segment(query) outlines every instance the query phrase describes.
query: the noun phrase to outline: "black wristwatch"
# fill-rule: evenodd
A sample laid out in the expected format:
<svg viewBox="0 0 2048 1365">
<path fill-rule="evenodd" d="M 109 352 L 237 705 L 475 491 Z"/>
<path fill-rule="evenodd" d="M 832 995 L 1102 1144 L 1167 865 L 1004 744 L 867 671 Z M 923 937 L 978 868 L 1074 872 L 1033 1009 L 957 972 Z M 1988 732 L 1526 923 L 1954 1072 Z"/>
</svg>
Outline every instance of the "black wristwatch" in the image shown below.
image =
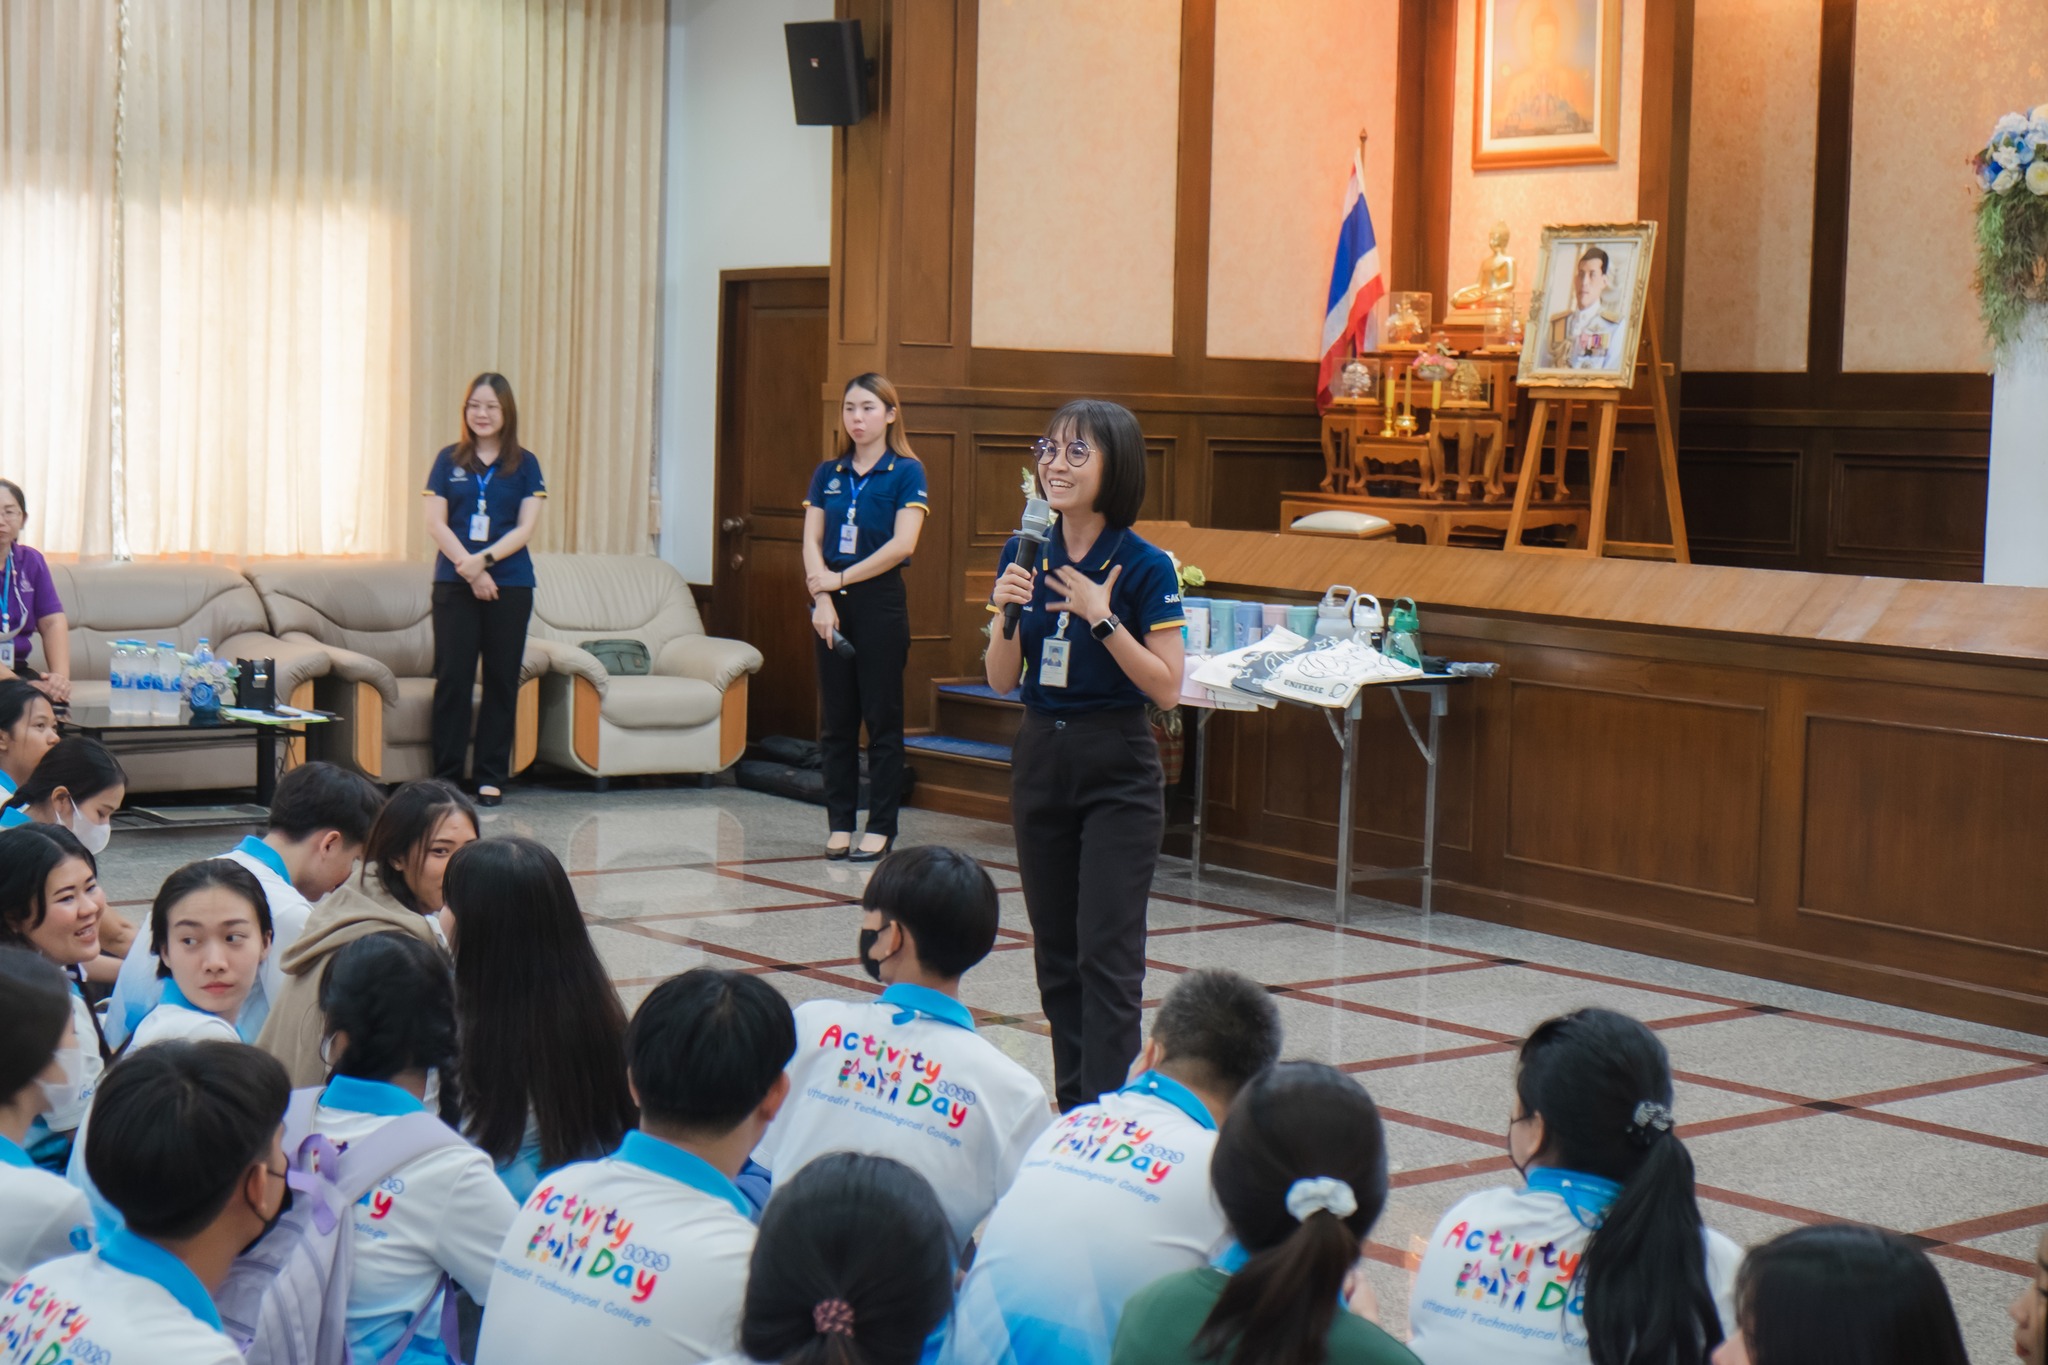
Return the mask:
<svg viewBox="0 0 2048 1365">
<path fill-rule="evenodd" d="M 1122 626 L 1120 619 L 1113 613 L 1091 626 L 1091 632 L 1094 638 L 1099 641 L 1105 641 Z"/>
<path fill-rule="evenodd" d="M 486 567 L 493 567 L 498 562 L 494 554 L 487 550 L 482 553 L 482 558 Z"/>
</svg>

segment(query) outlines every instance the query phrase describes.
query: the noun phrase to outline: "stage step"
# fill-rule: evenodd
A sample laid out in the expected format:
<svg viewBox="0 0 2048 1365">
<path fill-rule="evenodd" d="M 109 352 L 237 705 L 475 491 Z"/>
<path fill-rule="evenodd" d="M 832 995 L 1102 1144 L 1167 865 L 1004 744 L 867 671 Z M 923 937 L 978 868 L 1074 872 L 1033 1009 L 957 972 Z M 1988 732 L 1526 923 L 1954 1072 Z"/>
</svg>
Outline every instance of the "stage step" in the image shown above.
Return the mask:
<svg viewBox="0 0 2048 1365">
<path fill-rule="evenodd" d="M 933 679 L 935 732 L 905 736 L 906 758 L 916 766 L 920 778 L 910 800 L 913 806 L 1008 823 L 1009 813 L 1011 747 L 1022 719 L 1022 706 L 1015 696 L 997 693 L 979 678 Z"/>
</svg>

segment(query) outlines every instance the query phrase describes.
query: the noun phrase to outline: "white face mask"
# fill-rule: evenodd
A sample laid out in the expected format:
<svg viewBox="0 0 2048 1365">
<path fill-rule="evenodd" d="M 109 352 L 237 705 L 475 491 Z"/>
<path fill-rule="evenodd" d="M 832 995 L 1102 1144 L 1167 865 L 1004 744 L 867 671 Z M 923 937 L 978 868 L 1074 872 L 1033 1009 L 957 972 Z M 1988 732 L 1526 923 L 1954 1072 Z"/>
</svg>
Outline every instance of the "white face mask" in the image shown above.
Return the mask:
<svg viewBox="0 0 2048 1365">
<path fill-rule="evenodd" d="M 37 1080 L 49 1111 L 57 1114 L 73 1107 L 79 1099 L 85 1079 L 85 1069 L 82 1049 L 75 1040 L 71 1044 L 58 1048 L 53 1058 L 63 1072 L 64 1080 L 60 1082 Z"/>
<path fill-rule="evenodd" d="M 111 822 L 102 823 L 89 820 L 81 809 L 74 808 L 73 814 L 67 823 L 70 830 L 88 852 L 96 856 L 106 849 L 111 837 Z"/>
</svg>

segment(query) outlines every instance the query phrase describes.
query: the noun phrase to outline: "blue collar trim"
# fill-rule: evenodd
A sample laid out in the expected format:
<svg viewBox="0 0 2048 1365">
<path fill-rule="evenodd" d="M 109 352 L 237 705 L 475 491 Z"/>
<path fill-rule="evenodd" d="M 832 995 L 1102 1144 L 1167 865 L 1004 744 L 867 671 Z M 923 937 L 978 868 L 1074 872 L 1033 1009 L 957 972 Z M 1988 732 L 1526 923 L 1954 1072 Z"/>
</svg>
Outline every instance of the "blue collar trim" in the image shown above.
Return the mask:
<svg viewBox="0 0 2048 1365">
<path fill-rule="evenodd" d="M 336 1075 L 323 1089 L 319 1103 L 329 1107 L 387 1117 L 395 1117 L 424 1111 L 424 1105 L 407 1091 L 389 1083 Z"/>
<path fill-rule="evenodd" d="M 0 1166 L 20 1168 L 32 1168 L 34 1163 L 23 1148 L 4 1135 L 0 1135 Z"/>
<path fill-rule="evenodd" d="M 212 1299 L 199 1279 L 182 1261 L 161 1247 L 138 1236 L 125 1227 L 116 1225 L 105 1229 L 99 1249 L 101 1259 L 115 1268 L 155 1282 L 164 1289 L 196 1318 L 216 1331 L 222 1331 L 222 1321 Z"/>
<path fill-rule="evenodd" d="M 1210 1263 L 1213 1267 L 1227 1275 L 1235 1273 L 1243 1268 L 1250 1258 L 1249 1252 L 1237 1240 L 1233 1239 L 1214 1256 Z"/>
<path fill-rule="evenodd" d="M 170 1005 L 198 1013 L 203 1013 L 182 992 L 173 977 L 163 977 L 161 981 L 160 1005 Z"/>
<path fill-rule="evenodd" d="M 4 771 L 0 771 L 0 798 L 10 798 L 17 793 L 17 786 Z"/>
<path fill-rule="evenodd" d="M 909 1022 L 914 1014 L 922 1014 L 973 1033 L 976 1027 L 970 1010 L 961 1002 L 930 988 L 908 983 L 897 983 L 887 988 L 880 997 L 880 1003 L 896 1006 L 899 1011 L 892 1022 L 900 1025 Z"/>
<path fill-rule="evenodd" d="M 615 1155 L 618 1159 L 727 1202 L 742 1216 L 753 1220 L 753 1208 L 728 1177 L 695 1154 L 636 1129 L 627 1134 Z"/>
<path fill-rule="evenodd" d="M 251 835 L 243 838 L 236 847 L 234 851 L 243 853 L 261 862 L 289 884 L 291 877 L 282 855 L 259 837 Z"/>
<path fill-rule="evenodd" d="M 1526 1188 L 1529 1193 L 1550 1193 L 1562 1198 L 1578 1222 L 1590 1229 L 1597 1230 L 1623 1190 L 1619 1183 L 1594 1175 L 1555 1168 L 1537 1167 L 1526 1173 Z"/>
<path fill-rule="evenodd" d="M 1217 1131 L 1217 1124 L 1204 1103 L 1186 1086 L 1154 1070 L 1148 1070 L 1121 1089 L 1120 1094 L 1143 1093 L 1160 1099 L 1179 1109 L 1191 1119 L 1208 1131 Z"/>
</svg>

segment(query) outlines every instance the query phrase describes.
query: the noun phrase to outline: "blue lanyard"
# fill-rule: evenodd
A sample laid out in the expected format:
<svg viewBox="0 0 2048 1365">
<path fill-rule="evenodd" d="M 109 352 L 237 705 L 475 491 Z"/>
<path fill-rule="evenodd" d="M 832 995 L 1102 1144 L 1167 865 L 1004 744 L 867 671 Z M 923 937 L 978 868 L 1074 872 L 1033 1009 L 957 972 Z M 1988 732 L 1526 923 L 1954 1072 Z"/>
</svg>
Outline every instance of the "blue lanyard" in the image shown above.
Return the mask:
<svg viewBox="0 0 2048 1365">
<path fill-rule="evenodd" d="M 871 469 L 869 474 L 858 479 L 849 479 L 851 490 L 846 519 L 847 524 L 852 525 L 856 524 L 856 518 L 858 501 L 866 485 L 872 478 L 877 470 Z"/>
<path fill-rule="evenodd" d="M 4 578 L 0 578 L 0 635 L 10 635 L 14 633 L 11 613 L 12 603 L 16 600 L 15 577 L 15 549 L 11 546 L 7 554 Z M 26 602 L 23 606 L 26 616 Z"/>
<path fill-rule="evenodd" d="M 477 510 L 488 511 L 485 499 L 489 485 L 495 473 L 495 465 L 487 468 L 478 476 Z"/>
</svg>

